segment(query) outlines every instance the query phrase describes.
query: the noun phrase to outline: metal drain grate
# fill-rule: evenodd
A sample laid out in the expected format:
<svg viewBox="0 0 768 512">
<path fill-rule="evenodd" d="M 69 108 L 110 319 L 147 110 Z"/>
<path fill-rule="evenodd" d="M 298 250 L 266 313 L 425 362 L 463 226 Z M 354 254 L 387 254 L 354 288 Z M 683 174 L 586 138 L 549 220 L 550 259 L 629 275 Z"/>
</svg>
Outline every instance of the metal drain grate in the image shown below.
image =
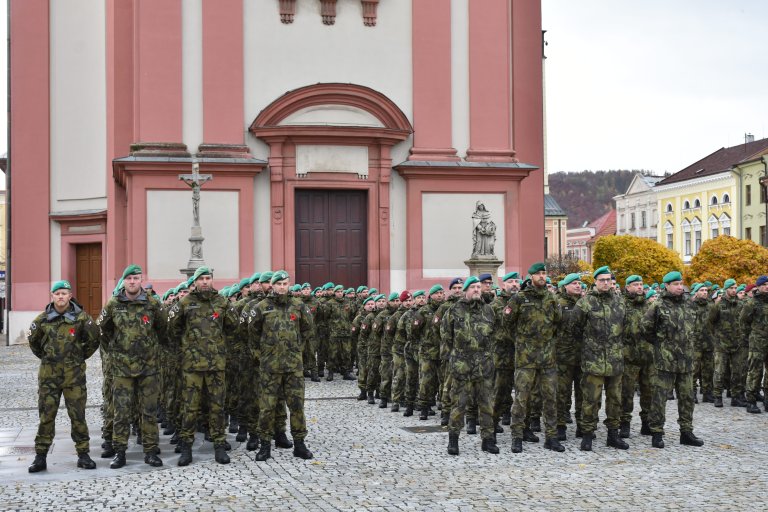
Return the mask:
<svg viewBox="0 0 768 512">
<path fill-rule="evenodd" d="M 35 446 L 2 446 L 0 449 L 0 456 L 12 456 L 31 455 L 35 455 Z"/>
<path fill-rule="evenodd" d="M 430 433 L 444 433 L 448 431 L 448 427 L 444 427 L 440 425 L 432 425 L 430 426 L 400 427 L 404 430 L 411 433 L 421 434 Z"/>
</svg>

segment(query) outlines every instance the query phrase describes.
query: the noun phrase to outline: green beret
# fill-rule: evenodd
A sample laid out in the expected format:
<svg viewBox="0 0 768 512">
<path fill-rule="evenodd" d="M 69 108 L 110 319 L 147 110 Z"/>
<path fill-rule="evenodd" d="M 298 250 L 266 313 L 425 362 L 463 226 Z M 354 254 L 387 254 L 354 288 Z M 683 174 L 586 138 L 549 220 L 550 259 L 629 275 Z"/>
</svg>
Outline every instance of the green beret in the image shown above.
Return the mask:
<svg viewBox="0 0 768 512">
<path fill-rule="evenodd" d="M 662 283 L 660 286 L 661 291 L 666 289 L 666 283 Z"/>
<path fill-rule="evenodd" d="M 627 286 L 632 283 L 638 281 L 642 282 L 642 277 L 638 275 L 631 275 L 625 279 L 625 286 Z"/>
<path fill-rule="evenodd" d="M 533 274 L 542 271 L 546 270 L 546 268 L 545 263 L 541 262 L 537 262 L 537 263 L 532 264 L 528 270 L 528 274 Z"/>
<path fill-rule="evenodd" d="M 429 289 L 428 295 L 432 296 L 431 295 L 444 290 L 444 289 L 441 284 L 436 284 Z"/>
<path fill-rule="evenodd" d="M 219 293 L 224 296 L 227 297 L 229 296 L 230 287 L 225 287 L 221 289 Z"/>
<path fill-rule="evenodd" d="M 471 284 L 480 282 L 477 276 L 470 276 L 470 277 L 466 279 L 462 287 L 462 291 L 466 291 Z"/>
<path fill-rule="evenodd" d="M 270 271 L 265 271 L 267 272 L 262 272 L 259 278 L 259 283 L 266 283 L 270 282 L 274 274 Z"/>
<path fill-rule="evenodd" d="M 586 283 L 582 282 L 581 281 L 581 285 L 582 289 L 586 289 L 587 287 Z"/>
<path fill-rule="evenodd" d="M 197 280 L 200 276 L 207 275 L 212 276 L 212 273 L 209 267 L 205 266 L 202 266 L 197 268 L 193 276 L 192 275 L 192 280 L 193 282 Z"/>
<path fill-rule="evenodd" d="M 350 288 L 352 287 L 345 289 L 344 292 L 345 295 L 352 293 L 356 293 L 354 288 Z"/>
<path fill-rule="evenodd" d="M 383 294 L 379 294 L 374 297 L 375 302 L 376 301 L 378 301 L 382 299 L 386 299 L 387 297 Z"/>
<path fill-rule="evenodd" d="M 699 289 L 703 287 L 705 285 L 702 283 L 695 283 L 691 290 L 693 294 L 697 293 L 699 290 Z"/>
<path fill-rule="evenodd" d="M 334 292 L 339 291 L 343 291 L 344 289 L 345 288 L 341 285 L 337 285 L 333 287 L 332 291 Z"/>
<path fill-rule="evenodd" d="M 703 283 L 707 288 L 712 288 L 712 283 L 708 280 Z"/>
<path fill-rule="evenodd" d="M 173 289 L 168 289 L 162 296 L 162 301 L 164 302 L 173 291 Z"/>
<path fill-rule="evenodd" d="M 646 290 L 650 289 L 650 285 L 646 284 L 645 283 L 643 287 L 644 291 L 648 291 Z"/>
<path fill-rule="evenodd" d="M 398 292 L 391 292 L 388 298 L 388 301 L 391 301 L 398 300 L 400 295 Z"/>
<path fill-rule="evenodd" d="M 716 284 L 712 286 L 711 285 L 711 290 L 714 291 L 720 290 L 720 286 Z"/>
<path fill-rule="evenodd" d="M 363 302 L 362 304 L 364 305 L 368 303 L 369 302 L 375 302 L 375 299 L 372 297 L 367 297 Z"/>
<path fill-rule="evenodd" d="M 608 266 L 602 266 L 595 270 L 592 277 L 596 279 L 598 275 L 605 274 L 611 274 L 611 272 Z"/>
<path fill-rule="evenodd" d="M 323 290 L 319 287 L 315 287 L 317 288 L 313 289 L 312 293 L 313 295 L 317 293 L 318 291 L 322 291 Z"/>
<path fill-rule="evenodd" d="M 526 275 L 524 279 L 526 281 L 531 279 L 531 274 L 530 273 L 526 274 Z"/>
<path fill-rule="evenodd" d="M 311 287 L 310 283 L 306 282 L 301 285 L 301 289 L 310 289 Z"/>
<path fill-rule="evenodd" d="M 64 289 L 71 290 L 71 286 L 69 282 L 65 280 L 60 280 L 55 282 L 54 282 L 51 288 L 51 293 L 53 293 L 60 289 Z"/>
<path fill-rule="evenodd" d="M 115 296 L 119 295 L 119 292 L 120 290 L 123 286 L 123 279 L 121 278 L 117 283 L 113 291 L 112 295 Z"/>
<path fill-rule="evenodd" d="M 651 285 L 651 289 L 655 290 L 659 289 L 659 285 L 658 283 L 654 283 Z"/>
<path fill-rule="evenodd" d="M 186 284 L 187 288 L 193 284 L 195 279 L 193 275 L 186 280 Z"/>
<path fill-rule="evenodd" d="M 663 278 L 663 283 L 666 284 L 676 281 L 680 281 L 684 278 L 682 278 L 682 274 L 678 271 L 674 271 L 667 273 Z"/>
<path fill-rule="evenodd" d="M 276 282 L 284 280 L 289 279 L 289 277 L 288 273 L 284 270 L 278 270 L 271 275 L 270 282 L 271 284 L 275 284 Z"/>
<path fill-rule="evenodd" d="M 374 295 L 378 294 L 378 290 L 375 288 L 370 288 L 369 291 L 369 295 Z"/>
<path fill-rule="evenodd" d="M 512 279 L 519 279 L 519 273 L 517 272 L 510 272 L 508 273 L 502 277 L 502 281 L 506 281 Z"/>
<path fill-rule="evenodd" d="M 250 283 L 250 278 L 246 277 L 247 278 L 243 278 L 239 283 L 239 287 L 241 290 L 244 286 L 248 286 Z"/>
<path fill-rule="evenodd" d="M 746 284 L 742 284 L 737 287 L 737 293 L 742 291 L 746 289 Z"/>
<path fill-rule="evenodd" d="M 229 290 L 233 292 L 233 294 L 234 294 L 238 293 L 241 289 L 241 287 L 240 282 L 232 284 L 229 288 Z"/>
<path fill-rule="evenodd" d="M 188 289 L 190 287 L 189 286 L 188 282 L 184 281 L 177 286 L 175 290 L 175 293 L 177 293 L 182 290 Z"/>
<path fill-rule="evenodd" d="M 327 282 L 322 286 L 322 290 L 324 291 L 333 289 L 335 285 L 331 282 Z"/>
<path fill-rule="evenodd" d="M 548 275 L 546 278 L 546 282 L 547 284 L 551 284 L 551 279 Z"/>
<path fill-rule="evenodd" d="M 730 278 L 725 281 L 725 282 L 722 289 L 725 290 L 726 290 L 732 286 L 735 286 L 737 283 L 735 279 Z"/>
<path fill-rule="evenodd" d="M 646 299 L 650 299 L 653 296 L 657 294 L 657 293 L 655 290 L 651 289 L 646 293 L 645 297 Z"/>
<path fill-rule="evenodd" d="M 133 275 L 138 275 L 143 274 L 142 268 L 139 265 L 133 264 L 126 266 L 122 275 L 122 279 L 124 279 L 128 276 Z"/>
<path fill-rule="evenodd" d="M 566 286 L 567 285 L 575 281 L 580 281 L 580 274 L 578 273 L 570 273 L 562 280 L 558 282 L 558 287 Z"/>
<path fill-rule="evenodd" d="M 253 282 L 258 282 L 258 281 L 260 277 L 260 273 L 256 272 L 258 273 L 254 273 L 248 280 L 248 283 L 249 285 L 255 283 Z"/>
<path fill-rule="evenodd" d="M 357 288 L 356 293 L 360 293 L 368 288 L 364 285 L 362 285 Z"/>
<path fill-rule="evenodd" d="M 423 290 L 418 290 L 414 292 L 413 295 L 414 299 L 416 297 L 425 295 L 425 291 Z"/>
</svg>

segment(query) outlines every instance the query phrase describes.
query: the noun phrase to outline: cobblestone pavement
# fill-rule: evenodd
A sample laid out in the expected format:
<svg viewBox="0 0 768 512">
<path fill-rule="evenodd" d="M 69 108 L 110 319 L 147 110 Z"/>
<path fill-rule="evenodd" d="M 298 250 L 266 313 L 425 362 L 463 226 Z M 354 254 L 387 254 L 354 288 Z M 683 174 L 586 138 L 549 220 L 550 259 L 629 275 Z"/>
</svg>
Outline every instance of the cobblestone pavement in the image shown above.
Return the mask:
<svg viewBox="0 0 768 512">
<path fill-rule="evenodd" d="M 499 435 L 500 455 L 481 452 L 479 435 L 461 435 L 459 458 L 446 455 L 447 434 L 438 427 L 437 416 L 420 422 L 417 415 L 409 418 L 354 400 L 357 391 L 353 381 L 307 383 L 308 444 L 315 454 L 314 461 L 295 459 L 290 450 L 273 449 L 273 460 L 260 464 L 230 435 L 232 463 L 224 466 L 214 463 L 211 444 L 198 437 L 193 450 L 193 465 L 180 469 L 167 436 L 161 436 L 162 457 L 166 465 L 157 469 L 144 465 L 139 447 L 129 445 L 128 466 L 118 471 L 108 469 L 108 460 L 99 459 L 100 362 L 97 355 L 89 361 L 89 392 L 87 416 L 91 430 L 91 445 L 97 471 L 76 470 L 73 444 L 69 437 L 69 419 L 62 408 L 57 419 L 57 436 L 49 458 L 49 471 L 30 476 L 25 468 L 32 462 L 36 420 L 36 361 L 26 345 L 0 349 L 0 510 L 253 510 L 420 510 L 451 511 L 478 510 L 672 510 L 689 509 L 764 510 L 765 468 L 768 464 L 768 414 L 749 415 L 741 408 L 714 409 L 710 403 L 696 406 L 694 422 L 696 433 L 706 441 L 703 448 L 682 447 L 677 443 L 676 402 L 668 402 L 667 449 L 651 449 L 649 437 L 639 436 L 639 424 L 633 424 L 629 450 L 621 451 L 605 447 L 606 429 L 600 424 L 592 453 L 579 452 L 573 425 L 569 425 L 565 454 L 551 453 L 540 444 L 525 443 L 523 454 L 513 455 L 508 431 Z M 416 433 L 403 427 L 416 427 Z"/>
</svg>

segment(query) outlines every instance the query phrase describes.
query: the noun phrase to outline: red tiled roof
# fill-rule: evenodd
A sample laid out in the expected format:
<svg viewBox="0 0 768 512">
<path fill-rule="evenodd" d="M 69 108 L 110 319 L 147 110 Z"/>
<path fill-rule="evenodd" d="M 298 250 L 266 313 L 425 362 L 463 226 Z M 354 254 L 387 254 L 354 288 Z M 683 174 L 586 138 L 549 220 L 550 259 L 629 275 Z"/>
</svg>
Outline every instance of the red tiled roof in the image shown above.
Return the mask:
<svg viewBox="0 0 768 512">
<path fill-rule="evenodd" d="M 586 242 L 589 244 L 594 243 L 599 237 L 616 234 L 616 209 L 612 209 L 596 220 L 589 224 L 589 226 L 595 228 L 595 235 Z"/>
<path fill-rule="evenodd" d="M 732 166 L 741 162 L 750 160 L 758 156 L 768 150 L 768 138 L 764 138 L 756 141 L 720 149 L 674 174 L 656 183 L 656 186 L 661 186 L 666 184 L 679 182 L 691 179 L 715 174 L 726 171 Z"/>
</svg>

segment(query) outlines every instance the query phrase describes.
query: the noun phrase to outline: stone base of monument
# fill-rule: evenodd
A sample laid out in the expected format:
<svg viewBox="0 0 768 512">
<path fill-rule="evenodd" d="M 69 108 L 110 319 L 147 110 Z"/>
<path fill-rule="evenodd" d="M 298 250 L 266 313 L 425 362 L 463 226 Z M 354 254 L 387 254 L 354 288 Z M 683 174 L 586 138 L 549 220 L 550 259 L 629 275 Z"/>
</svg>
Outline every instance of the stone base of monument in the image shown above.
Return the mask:
<svg viewBox="0 0 768 512">
<path fill-rule="evenodd" d="M 469 268 L 469 272 L 471 276 L 477 276 L 483 273 L 489 273 L 494 277 L 494 281 L 498 274 L 498 269 L 503 265 L 503 260 L 499 260 L 494 258 L 489 259 L 487 258 L 473 258 L 464 261 L 465 265 Z"/>
</svg>

